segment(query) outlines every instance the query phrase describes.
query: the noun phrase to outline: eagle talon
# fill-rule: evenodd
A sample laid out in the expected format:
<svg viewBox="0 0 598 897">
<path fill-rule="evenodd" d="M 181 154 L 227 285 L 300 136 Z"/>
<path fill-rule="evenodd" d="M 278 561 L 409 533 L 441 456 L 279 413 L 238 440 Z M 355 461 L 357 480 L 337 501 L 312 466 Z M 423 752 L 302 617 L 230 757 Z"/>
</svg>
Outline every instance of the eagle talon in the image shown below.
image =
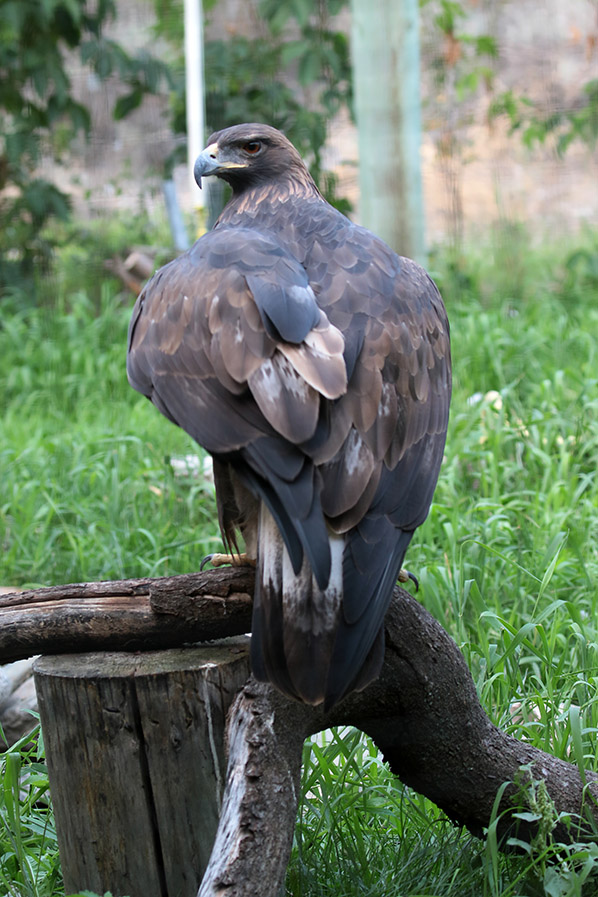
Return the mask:
<svg viewBox="0 0 598 897">
<path fill-rule="evenodd" d="M 212 562 L 212 558 L 215 556 L 212 554 L 208 554 L 201 561 L 199 570 L 202 572 L 207 564 Z"/>
<path fill-rule="evenodd" d="M 214 567 L 219 567 L 224 565 L 241 566 L 247 566 L 256 567 L 256 560 L 247 556 L 245 553 L 237 554 L 230 554 L 214 553 L 206 556 L 202 559 L 200 566 L 200 572 L 203 571 L 205 566 L 209 563 Z"/>
<path fill-rule="evenodd" d="M 410 580 L 414 583 L 416 592 L 420 591 L 419 590 L 419 580 L 414 574 L 407 570 L 401 568 L 399 572 L 398 579 L 399 583 L 405 583 Z"/>
</svg>

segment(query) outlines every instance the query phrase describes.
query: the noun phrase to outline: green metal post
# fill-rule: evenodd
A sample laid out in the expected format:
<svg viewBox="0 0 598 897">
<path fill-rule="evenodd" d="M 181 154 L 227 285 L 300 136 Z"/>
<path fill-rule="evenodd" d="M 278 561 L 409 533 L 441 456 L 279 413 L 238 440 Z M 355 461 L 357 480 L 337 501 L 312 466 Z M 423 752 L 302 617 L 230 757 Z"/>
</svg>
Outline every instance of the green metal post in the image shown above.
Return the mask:
<svg viewBox="0 0 598 897">
<path fill-rule="evenodd" d="M 425 228 L 420 160 L 421 122 L 418 0 L 352 0 L 352 43 L 355 107 L 359 136 L 360 221 L 385 239 L 394 250 L 425 264 Z"/>
</svg>

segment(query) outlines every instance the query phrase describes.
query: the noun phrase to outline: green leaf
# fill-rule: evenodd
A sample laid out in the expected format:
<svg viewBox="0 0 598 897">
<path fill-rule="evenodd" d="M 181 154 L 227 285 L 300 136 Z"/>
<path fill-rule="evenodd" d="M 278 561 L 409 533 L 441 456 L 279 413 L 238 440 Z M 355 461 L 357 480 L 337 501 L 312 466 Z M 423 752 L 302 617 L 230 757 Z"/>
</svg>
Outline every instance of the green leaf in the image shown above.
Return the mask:
<svg viewBox="0 0 598 897">
<path fill-rule="evenodd" d="M 321 54 L 318 48 L 313 48 L 301 56 L 299 63 L 298 75 L 300 83 L 305 86 L 317 81 L 322 75 L 322 59 Z"/>
<path fill-rule="evenodd" d="M 529 811 L 521 811 L 519 812 L 513 812 L 513 817 L 520 819 L 523 821 L 530 823 L 539 821 L 542 817 L 541 814 L 536 813 Z"/>
<path fill-rule="evenodd" d="M 310 42 L 303 40 L 297 41 L 289 41 L 284 44 L 281 53 L 281 61 L 286 65 L 310 51 Z"/>
<path fill-rule="evenodd" d="M 78 0 L 58 0 L 54 5 L 55 11 L 60 10 L 65 10 L 68 14 L 74 24 L 79 25 L 82 19 L 84 11 L 84 4 Z"/>
<path fill-rule="evenodd" d="M 571 872 L 558 866 L 554 867 L 550 866 L 545 869 L 544 876 L 543 885 L 546 897 L 569 897 L 573 893 L 581 893 L 581 891 L 572 892 L 571 888 L 572 884 Z"/>
<path fill-rule="evenodd" d="M 477 55 L 487 55 L 493 58 L 498 58 L 499 54 L 498 44 L 495 38 L 489 35 L 482 35 L 474 38 L 475 46 Z"/>
<path fill-rule="evenodd" d="M 144 92 L 140 87 L 136 87 L 129 93 L 117 100 L 114 110 L 114 119 L 119 120 L 125 117 L 131 112 L 139 107 L 143 99 Z"/>
<path fill-rule="evenodd" d="M 567 542 L 567 534 L 561 538 L 561 539 L 543 576 L 538 594 L 538 600 L 543 596 L 554 574 L 554 572 L 561 554 Z"/>
<path fill-rule="evenodd" d="M 586 778 L 583 745 L 580 709 L 578 706 L 572 704 L 569 709 L 569 718 L 574 751 L 574 755 L 583 785 L 586 785 Z"/>
<path fill-rule="evenodd" d="M 291 5 L 294 17 L 296 18 L 300 26 L 304 28 L 307 24 L 310 16 L 314 10 L 312 0 L 292 0 Z"/>
</svg>

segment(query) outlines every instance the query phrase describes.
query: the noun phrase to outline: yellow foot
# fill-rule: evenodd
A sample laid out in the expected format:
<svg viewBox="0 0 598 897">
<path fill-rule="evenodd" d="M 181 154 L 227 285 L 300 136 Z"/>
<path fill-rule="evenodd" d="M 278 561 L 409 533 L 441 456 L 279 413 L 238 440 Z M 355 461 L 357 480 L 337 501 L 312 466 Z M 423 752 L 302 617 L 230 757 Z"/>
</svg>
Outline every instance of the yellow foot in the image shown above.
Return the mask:
<svg viewBox="0 0 598 897">
<path fill-rule="evenodd" d="M 419 590 L 419 582 L 416 576 L 402 567 L 399 572 L 398 579 L 399 583 L 405 583 L 411 580 L 414 583 L 416 592 Z"/>
<path fill-rule="evenodd" d="M 205 556 L 200 565 L 200 571 L 203 571 L 204 567 L 209 563 L 214 567 L 218 567 L 223 565 L 244 566 L 256 567 L 256 560 L 247 556 L 245 553 L 237 554 L 229 554 L 215 553 Z"/>
</svg>

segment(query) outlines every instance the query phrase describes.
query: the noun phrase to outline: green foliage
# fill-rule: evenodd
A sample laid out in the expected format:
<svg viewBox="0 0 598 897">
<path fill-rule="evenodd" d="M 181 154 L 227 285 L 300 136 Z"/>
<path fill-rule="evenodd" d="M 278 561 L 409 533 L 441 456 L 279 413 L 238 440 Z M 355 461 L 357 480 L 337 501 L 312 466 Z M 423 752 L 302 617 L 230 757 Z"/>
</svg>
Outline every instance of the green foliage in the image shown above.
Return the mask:
<svg viewBox="0 0 598 897">
<path fill-rule="evenodd" d="M 317 176 L 321 168 L 320 154 L 326 137 L 326 122 L 323 116 L 300 102 L 296 94 L 279 76 L 283 67 L 283 46 L 268 39 L 251 39 L 238 37 L 232 40 L 207 42 L 205 48 L 206 72 L 206 115 L 208 130 L 212 132 L 243 121 L 264 121 L 285 131 L 301 152 L 310 155 Z M 175 131 L 184 133 L 186 128 L 184 84 L 181 70 L 178 88 L 173 95 Z M 170 163 L 183 161 L 185 146 L 178 146 Z"/>
<path fill-rule="evenodd" d="M 116 75 L 128 90 L 117 102 L 114 115 L 122 117 L 138 106 L 145 92 L 155 92 L 169 73 L 164 65 L 146 54 L 131 55 L 121 46 L 103 35 L 103 26 L 117 14 L 114 0 L 102 0 L 93 6 L 82 0 L 0 0 L 0 224 L 0 287 L 26 285 L 31 288 L 35 268 L 47 269 L 52 246 L 43 230 L 49 219 L 67 220 L 70 212 L 69 198 L 49 182 L 32 176 L 47 149 L 59 155 L 77 133 L 87 133 L 90 126 L 89 111 L 72 97 L 72 88 L 65 64 L 65 53 L 78 49 L 81 60 L 101 79 Z"/>
<path fill-rule="evenodd" d="M 46 231 L 55 248 L 51 277 L 45 278 L 38 288 L 38 298 L 53 307 L 55 294 L 65 295 L 84 294 L 96 311 L 101 308 L 102 298 L 108 288 L 116 294 L 122 287 L 120 279 L 109 274 L 115 258 L 125 259 L 133 249 L 148 249 L 157 267 L 171 260 L 173 256 L 170 233 L 165 210 L 161 216 L 157 210 L 151 217 L 140 213 L 125 213 L 57 224 Z"/>
<path fill-rule="evenodd" d="M 348 38 L 345 34 L 332 28 L 330 19 L 345 3 L 320 3 L 313 0 L 298 2 L 271 2 L 264 0 L 258 8 L 266 26 L 261 37 L 251 39 L 236 35 L 225 40 L 205 41 L 206 114 L 207 130 L 211 132 L 245 121 L 264 121 L 284 131 L 305 157 L 316 180 L 328 199 L 345 212 L 350 208 L 347 200 L 336 197 L 336 179 L 322 168 L 322 153 L 327 134 L 327 122 L 341 107 L 351 105 L 351 76 Z M 177 50 L 183 45 L 182 0 L 170 0 L 166 7 L 160 2 L 155 3 L 158 20 L 157 33 L 167 37 Z M 171 101 L 173 106 L 173 126 L 176 133 L 186 134 L 184 67 L 182 57 L 178 54 L 172 65 L 176 73 Z M 181 160 L 186 147 L 179 145 L 170 160 L 170 165 Z M 299 36 L 291 39 L 283 35 L 290 24 L 296 25 Z M 297 77 L 302 90 L 291 87 L 293 74 Z"/>
<path fill-rule="evenodd" d="M 437 153 L 451 187 L 449 194 L 450 209 L 448 222 L 451 241 L 457 247 L 461 242 L 464 230 L 462 189 L 469 139 L 467 129 L 472 123 L 475 110 L 470 101 L 483 90 L 490 99 L 487 122 L 506 116 L 510 125 L 510 134 L 518 134 L 529 149 L 552 140 L 558 154 L 563 156 L 573 142 L 580 141 L 593 151 L 598 141 L 598 80 L 592 80 L 580 87 L 579 95 L 569 108 L 548 114 L 523 92 L 512 90 L 495 93 L 496 62 L 499 58 L 499 44 L 494 35 L 472 33 L 469 28 L 467 7 L 458 0 L 419 0 L 422 11 L 422 41 L 432 36 L 429 47 L 431 55 L 430 67 L 437 87 L 436 96 L 428 97 L 428 109 L 436 105 L 432 112 Z"/>
<path fill-rule="evenodd" d="M 467 12 L 462 4 L 453 0 L 421 0 L 420 6 L 429 8 L 427 16 L 443 37 L 439 50 L 432 63 L 437 83 L 455 92 L 455 98 L 460 102 L 474 94 L 480 86 L 491 87 L 494 75 L 493 69 L 489 63 L 499 57 L 497 40 L 490 34 L 471 34 L 466 31 Z"/>
<path fill-rule="evenodd" d="M 434 123 L 431 133 L 434 137 L 440 165 L 450 184 L 448 227 L 451 241 L 456 247 L 461 243 L 464 228 L 462 190 L 466 152 L 469 143 L 468 128 L 472 123 L 475 109 L 472 101 L 482 90 L 489 91 L 493 89 L 496 61 L 499 55 L 497 42 L 491 34 L 476 34 L 469 30 L 465 5 L 455 0 L 420 0 L 422 41 L 428 40 L 427 50 L 430 55 L 429 68 L 436 87 L 423 106 Z"/>
<path fill-rule="evenodd" d="M 342 32 L 332 29 L 331 20 L 347 4 L 342 0 L 319 2 L 315 0 L 261 0 L 259 8 L 262 16 L 267 21 L 273 38 L 280 37 L 286 28 L 294 21 L 299 29 L 299 38 L 285 40 L 282 49 L 282 60 L 285 65 L 296 61 L 298 81 L 304 88 L 314 84 L 320 87 L 319 103 L 328 116 L 332 116 L 344 105 L 351 105 L 351 76 L 348 37 Z"/>
<path fill-rule="evenodd" d="M 539 144 L 544 144 L 549 138 L 553 139 L 557 153 L 562 156 L 574 141 L 581 141 L 591 150 L 595 149 L 598 142 L 598 78 L 583 85 L 577 102 L 571 109 L 563 110 L 547 115 L 540 110 L 537 104 L 525 96 L 518 96 L 511 90 L 502 93 L 493 100 L 489 113 L 491 119 L 504 115 L 508 118 L 511 134 L 519 133 L 523 144 L 529 148 Z"/>
<path fill-rule="evenodd" d="M 433 804 L 406 788 L 399 787 L 372 742 L 355 729 L 329 730 L 308 740 L 305 745 L 303 759 L 302 798 L 297 823 L 292 857 L 287 876 L 287 894 L 296 897 L 351 897 L 355 895 L 390 897 L 397 895 L 469 895 L 479 897 L 479 875 L 475 869 L 480 849 L 471 836 L 455 827 Z"/>
<path fill-rule="evenodd" d="M 171 453 L 184 455 L 197 449 L 181 431 L 164 425 L 149 403 L 128 387 L 124 369 L 127 326 L 131 308 L 121 306 L 107 283 L 102 292 L 99 314 L 86 295 L 76 293 L 53 309 L 6 309 L 0 336 L 4 406 L 4 438 L 0 450 L 0 477 L 5 485 L 0 506 L 0 582 L 78 581 L 173 572 L 183 563 L 191 571 L 219 540 L 210 522 L 214 518 L 213 487 L 208 483 L 176 475 L 170 464 Z"/>
<path fill-rule="evenodd" d="M 0 754 L 0 886 L 2 893 L 22 897 L 53 897 L 62 887 L 57 842 L 52 810 L 49 800 L 49 787 L 46 767 L 43 761 L 43 746 L 38 725 L 31 734 L 23 738 L 4 753 Z"/>
</svg>

